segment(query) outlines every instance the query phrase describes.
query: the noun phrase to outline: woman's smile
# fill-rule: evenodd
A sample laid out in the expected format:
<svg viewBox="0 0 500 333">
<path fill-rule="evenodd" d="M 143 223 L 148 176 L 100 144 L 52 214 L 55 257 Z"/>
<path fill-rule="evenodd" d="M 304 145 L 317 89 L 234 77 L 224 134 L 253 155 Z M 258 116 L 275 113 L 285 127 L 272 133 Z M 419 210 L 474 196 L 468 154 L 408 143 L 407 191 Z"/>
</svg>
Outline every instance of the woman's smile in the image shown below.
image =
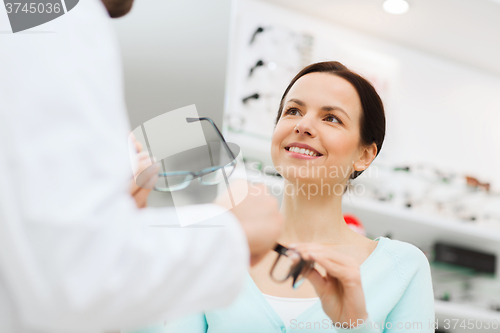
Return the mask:
<svg viewBox="0 0 500 333">
<path fill-rule="evenodd" d="M 289 149 L 285 149 L 287 156 L 289 156 L 293 158 L 303 159 L 312 160 L 320 158 L 322 156 L 313 155 L 309 155 L 314 153 L 304 149 L 305 148 L 300 149 L 300 148 L 293 147 Z"/>
<path fill-rule="evenodd" d="M 304 143 L 294 142 L 289 144 L 284 148 L 286 152 L 287 156 L 289 156 L 293 158 L 305 159 L 309 160 L 314 159 L 316 159 L 322 156 L 323 156 L 323 154 L 319 152 L 319 151 L 308 145 Z"/>
</svg>

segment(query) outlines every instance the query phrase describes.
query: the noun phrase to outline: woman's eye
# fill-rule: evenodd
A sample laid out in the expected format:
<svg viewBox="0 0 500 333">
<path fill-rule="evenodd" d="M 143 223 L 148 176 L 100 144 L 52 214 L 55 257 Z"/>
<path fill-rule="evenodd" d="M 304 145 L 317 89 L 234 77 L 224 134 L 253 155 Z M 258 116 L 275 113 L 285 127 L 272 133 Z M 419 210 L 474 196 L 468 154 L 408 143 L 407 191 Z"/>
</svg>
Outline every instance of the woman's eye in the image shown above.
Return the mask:
<svg viewBox="0 0 500 333">
<path fill-rule="evenodd" d="M 343 123 L 335 116 L 333 115 L 328 115 L 325 117 L 325 121 L 326 120 L 330 122 L 337 122 L 341 124 Z"/>
<path fill-rule="evenodd" d="M 290 108 L 292 109 L 288 109 L 285 113 L 287 115 L 297 115 L 299 114 L 299 110 L 294 108 Z"/>
</svg>

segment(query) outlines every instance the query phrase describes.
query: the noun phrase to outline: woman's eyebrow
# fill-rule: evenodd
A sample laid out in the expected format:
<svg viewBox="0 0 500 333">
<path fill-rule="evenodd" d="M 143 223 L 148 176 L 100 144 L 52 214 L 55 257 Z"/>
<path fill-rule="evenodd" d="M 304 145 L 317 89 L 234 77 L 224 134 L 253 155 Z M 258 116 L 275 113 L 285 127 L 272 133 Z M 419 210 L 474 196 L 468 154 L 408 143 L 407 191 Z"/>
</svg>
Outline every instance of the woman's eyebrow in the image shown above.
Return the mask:
<svg viewBox="0 0 500 333">
<path fill-rule="evenodd" d="M 345 112 L 342 108 L 335 106 L 324 106 L 320 109 L 327 112 L 337 110 L 344 113 L 349 120 L 350 120 L 350 118 L 346 111 Z"/>
<path fill-rule="evenodd" d="M 335 106 L 324 106 L 320 109 L 323 111 L 327 111 L 326 112 L 337 110 L 344 113 L 349 120 L 350 120 L 350 118 L 346 111 L 345 112 L 342 108 Z M 286 103 L 293 102 L 301 106 L 305 106 L 306 105 L 303 101 L 296 99 L 291 99 Z"/>
<path fill-rule="evenodd" d="M 303 101 L 296 99 L 291 99 L 287 102 L 293 102 L 301 106 L 305 106 L 305 103 Z"/>
</svg>

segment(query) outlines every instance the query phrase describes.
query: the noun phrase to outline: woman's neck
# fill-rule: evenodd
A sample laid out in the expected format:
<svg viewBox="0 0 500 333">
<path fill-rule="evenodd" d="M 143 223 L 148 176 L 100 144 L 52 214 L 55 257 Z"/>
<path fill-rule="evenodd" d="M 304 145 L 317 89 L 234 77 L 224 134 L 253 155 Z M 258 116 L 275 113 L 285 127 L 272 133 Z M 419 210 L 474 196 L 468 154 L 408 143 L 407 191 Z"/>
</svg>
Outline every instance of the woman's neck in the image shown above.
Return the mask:
<svg viewBox="0 0 500 333">
<path fill-rule="evenodd" d="M 338 244 L 345 243 L 348 237 L 352 235 L 352 231 L 346 224 L 343 217 L 341 204 L 342 202 L 342 196 L 331 193 L 322 195 L 313 195 L 307 191 L 307 185 L 305 185 L 302 191 L 295 189 L 292 194 L 285 192 L 283 196 L 282 205 L 280 211 L 284 218 L 285 222 L 284 232 L 278 241 L 283 245 L 302 242 L 308 242 Z"/>
</svg>

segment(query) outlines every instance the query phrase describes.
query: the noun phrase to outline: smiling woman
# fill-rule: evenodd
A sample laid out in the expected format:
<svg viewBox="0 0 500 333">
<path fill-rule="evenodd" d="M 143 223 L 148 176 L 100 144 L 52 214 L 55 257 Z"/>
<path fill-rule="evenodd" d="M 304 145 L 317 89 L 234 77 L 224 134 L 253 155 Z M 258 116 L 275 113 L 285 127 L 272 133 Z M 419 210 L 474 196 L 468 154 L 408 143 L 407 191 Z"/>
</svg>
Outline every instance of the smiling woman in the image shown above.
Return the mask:
<svg viewBox="0 0 500 333">
<path fill-rule="evenodd" d="M 324 62 L 310 65 L 297 74 L 284 92 L 279 108 L 271 146 L 273 164 L 283 177 L 285 188 L 280 211 L 285 221 L 284 231 L 277 243 L 296 251 L 307 261 L 314 261 L 314 269 L 308 270 L 307 279 L 297 288 L 293 288 L 291 283 L 281 283 L 270 277 L 270 272 L 277 259 L 276 253 L 269 253 L 256 265 L 250 269 L 245 289 L 230 307 L 206 312 L 164 325 L 150 328 L 142 332 L 160 333 L 173 332 L 183 333 L 226 332 L 310 332 L 333 331 L 370 332 L 434 332 L 434 301 L 429 262 L 422 250 L 409 243 L 382 237 L 373 240 L 356 233 L 345 222 L 342 212 L 342 198 L 347 181 L 356 177 L 368 168 L 381 149 L 385 133 L 385 117 L 382 101 L 370 83 L 338 62 Z"/>
<path fill-rule="evenodd" d="M 306 67 L 294 77 L 285 91 L 281 100 L 276 120 L 277 126 L 282 118 L 288 119 L 298 116 L 304 115 L 307 109 L 306 101 L 299 96 L 305 96 L 310 102 L 309 109 L 324 101 L 316 98 L 320 95 L 337 98 L 338 105 L 319 105 L 317 110 L 322 112 L 317 114 L 328 122 L 344 127 L 348 131 L 352 130 L 357 131 L 352 133 L 365 148 L 371 145 L 370 149 L 376 149 L 375 156 L 379 154 L 385 137 L 385 115 L 382 101 L 372 85 L 364 78 L 348 69 L 337 61 L 315 63 Z M 359 170 L 355 168 L 349 178 L 354 180 L 366 169 L 367 165 Z M 278 138 L 275 131 L 273 142 Z M 330 103 L 327 99 L 324 103 Z M 352 110 L 348 113 L 346 109 Z M 299 94 L 298 98 L 294 95 Z"/>
</svg>

